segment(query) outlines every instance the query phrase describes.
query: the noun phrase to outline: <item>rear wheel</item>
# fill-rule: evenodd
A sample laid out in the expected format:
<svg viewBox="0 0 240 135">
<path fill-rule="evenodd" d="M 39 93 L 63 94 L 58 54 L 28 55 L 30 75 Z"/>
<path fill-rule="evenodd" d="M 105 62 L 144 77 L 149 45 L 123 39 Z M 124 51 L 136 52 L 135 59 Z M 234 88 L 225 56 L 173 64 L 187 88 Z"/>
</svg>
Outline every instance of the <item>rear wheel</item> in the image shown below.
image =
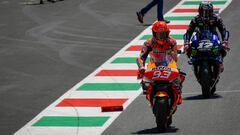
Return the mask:
<svg viewBox="0 0 240 135">
<path fill-rule="evenodd" d="M 205 66 L 201 69 L 203 70 L 200 70 L 200 79 L 202 90 L 202 94 L 204 98 L 210 98 L 211 96 L 211 90 L 210 92 L 211 84 L 211 77 L 209 73 L 209 71 L 207 66 Z"/>
<path fill-rule="evenodd" d="M 162 98 L 156 98 L 153 106 L 154 111 L 153 109 L 156 119 L 156 121 L 157 127 L 160 132 L 164 132 L 166 129 L 168 125 L 168 124 L 171 125 L 168 122 L 169 108 L 168 98 L 166 97 Z"/>
</svg>

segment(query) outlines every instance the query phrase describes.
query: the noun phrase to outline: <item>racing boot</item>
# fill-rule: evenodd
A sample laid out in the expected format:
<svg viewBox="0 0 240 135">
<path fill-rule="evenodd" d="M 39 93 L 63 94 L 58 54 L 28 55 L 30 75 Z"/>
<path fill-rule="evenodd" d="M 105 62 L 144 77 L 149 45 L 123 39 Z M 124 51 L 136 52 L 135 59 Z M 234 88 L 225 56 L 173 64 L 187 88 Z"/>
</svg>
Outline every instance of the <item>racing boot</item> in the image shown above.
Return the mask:
<svg viewBox="0 0 240 135">
<path fill-rule="evenodd" d="M 181 71 L 179 71 L 180 77 L 180 81 L 179 92 L 179 96 L 178 105 L 182 104 L 182 98 L 181 93 L 182 95 L 182 91 L 181 88 L 182 90 L 182 85 L 185 79 L 186 73 L 185 73 Z"/>
<path fill-rule="evenodd" d="M 50 2 L 55 3 L 57 1 L 55 0 L 47 0 Z"/>
<path fill-rule="evenodd" d="M 143 14 L 140 12 L 136 12 L 138 19 L 139 22 L 142 23 L 143 23 Z"/>
<path fill-rule="evenodd" d="M 180 105 L 182 102 L 182 98 L 181 93 L 182 93 L 181 89 L 182 89 L 181 83 L 176 84 L 174 86 L 174 90 L 175 88 L 178 92 L 178 98 L 177 101 L 178 99 L 177 105 Z"/>
<path fill-rule="evenodd" d="M 147 88 L 144 82 L 142 81 L 141 80 L 142 91 L 143 89 L 143 93 L 145 96 L 147 92 Z"/>
<path fill-rule="evenodd" d="M 163 21 L 168 24 L 169 23 L 171 22 L 168 20 L 166 20 L 164 19 Z"/>
<path fill-rule="evenodd" d="M 221 74 L 224 70 L 224 66 L 222 62 L 219 66 L 220 72 Z"/>
</svg>

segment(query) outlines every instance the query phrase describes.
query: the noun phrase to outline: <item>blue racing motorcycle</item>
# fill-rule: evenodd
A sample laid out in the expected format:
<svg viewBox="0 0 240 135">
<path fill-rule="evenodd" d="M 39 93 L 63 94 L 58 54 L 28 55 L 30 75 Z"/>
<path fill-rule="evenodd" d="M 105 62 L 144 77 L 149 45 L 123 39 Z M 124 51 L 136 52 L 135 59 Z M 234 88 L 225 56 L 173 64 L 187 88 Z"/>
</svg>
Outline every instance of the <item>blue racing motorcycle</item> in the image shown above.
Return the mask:
<svg viewBox="0 0 240 135">
<path fill-rule="evenodd" d="M 216 85 L 219 79 L 220 70 L 220 66 L 219 66 L 223 61 L 223 59 L 221 53 L 223 49 L 222 47 L 221 49 L 221 44 L 217 34 L 214 34 L 209 31 L 203 31 L 201 34 L 197 33 L 192 37 L 191 42 L 190 55 L 189 53 L 190 59 L 189 64 L 194 66 L 193 67 L 194 73 L 197 79 L 201 86 L 202 90 L 202 94 L 204 98 L 209 98 L 213 95 L 216 90 Z"/>
</svg>

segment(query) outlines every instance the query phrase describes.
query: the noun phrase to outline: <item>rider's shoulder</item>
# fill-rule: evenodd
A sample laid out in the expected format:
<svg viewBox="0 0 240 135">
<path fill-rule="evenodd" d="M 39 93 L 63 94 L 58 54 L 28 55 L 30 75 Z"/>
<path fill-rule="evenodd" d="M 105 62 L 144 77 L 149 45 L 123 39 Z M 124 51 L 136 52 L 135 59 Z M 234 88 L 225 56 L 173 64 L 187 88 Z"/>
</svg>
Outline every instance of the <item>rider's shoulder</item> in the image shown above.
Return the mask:
<svg viewBox="0 0 240 135">
<path fill-rule="evenodd" d="M 215 13 L 211 16 L 218 18 L 219 16 L 220 18 L 220 15 Z"/>
<path fill-rule="evenodd" d="M 219 14 L 213 14 L 213 18 L 216 20 L 221 20 L 222 19 Z"/>
<path fill-rule="evenodd" d="M 197 16 L 193 17 L 193 19 L 197 19 L 201 18 L 200 15 L 195 15 Z"/>
<path fill-rule="evenodd" d="M 144 42 L 145 47 L 146 46 L 151 46 L 153 43 L 153 39 L 151 38 L 147 40 Z"/>
<path fill-rule="evenodd" d="M 193 17 L 193 20 L 197 20 L 201 19 L 200 15 L 195 15 L 197 16 Z"/>
<path fill-rule="evenodd" d="M 197 15 L 193 17 L 191 21 L 192 23 L 196 23 L 200 21 L 201 19 L 199 15 Z"/>
</svg>

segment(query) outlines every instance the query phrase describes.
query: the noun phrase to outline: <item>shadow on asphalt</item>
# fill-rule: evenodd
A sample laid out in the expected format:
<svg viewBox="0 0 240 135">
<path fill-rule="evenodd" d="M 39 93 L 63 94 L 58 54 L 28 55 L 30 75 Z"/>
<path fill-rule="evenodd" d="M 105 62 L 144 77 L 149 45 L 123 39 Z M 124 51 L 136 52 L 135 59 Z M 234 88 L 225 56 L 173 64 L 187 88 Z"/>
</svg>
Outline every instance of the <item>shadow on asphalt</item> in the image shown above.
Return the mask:
<svg viewBox="0 0 240 135">
<path fill-rule="evenodd" d="M 210 98 L 205 98 L 201 95 L 197 95 L 183 98 L 185 100 L 204 100 L 215 99 L 222 98 L 222 96 L 217 94 L 216 94 Z"/>
<path fill-rule="evenodd" d="M 176 133 L 179 129 L 174 127 L 174 126 L 169 127 L 171 128 L 165 129 L 167 130 L 163 133 L 159 132 L 159 131 L 156 126 L 155 128 L 141 130 L 135 133 L 131 133 L 134 134 L 157 134 L 162 133 L 160 134 L 169 133 Z"/>
<path fill-rule="evenodd" d="M 22 3 L 25 5 L 43 5 L 44 4 L 45 5 L 49 3 L 54 3 L 56 2 L 47 1 L 49 2 L 44 1 L 46 2 L 40 2 L 40 0 L 38 1 L 32 1 L 30 0 Z M 62 1 L 64 0 L 59 0 Z"/>
</svg>

